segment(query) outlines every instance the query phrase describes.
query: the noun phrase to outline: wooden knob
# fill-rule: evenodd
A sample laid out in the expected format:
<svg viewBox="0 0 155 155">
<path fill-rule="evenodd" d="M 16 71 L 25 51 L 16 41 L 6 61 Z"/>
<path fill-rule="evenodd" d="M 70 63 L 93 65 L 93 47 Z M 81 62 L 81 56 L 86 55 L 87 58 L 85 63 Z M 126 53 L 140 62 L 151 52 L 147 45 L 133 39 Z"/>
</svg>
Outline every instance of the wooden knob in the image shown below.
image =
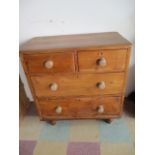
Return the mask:
<svg viewBox="0 0 155 155">
<path fill-rule="evenodd" d="M 54 83 L 50 84 L 50 87 L 51 91 L 56 91 L 58 88 L 58 84 L 57 83 Z"/>
<path fill-rule="evenodd" d="M 53 61 L 49 60 L 44 63 L 45 68 L 49 69 L 53 67 L 54 64 Z"/>
<path fill-rule="evenodd" d="M 100 82 L 99 82 L 96 84 L 97 88 L 102 89 L 106 88 L 105 87 L 105 83 L 106 82 L 102 81 Z"/>
<path fill-rule="evenodd" d="M 57 109 L 54 111 L 58 114 L 62 113 L 62 108 L 63 107 L 59 106 L 55 108 Z"/>
<path fill-rule="evenodd" d="M 103 113 L 104 112 L 104 108 L 103 105 L 99 105 L 97 109 L 98 114 L 99 113 Z"/>
<path fill-rule="evenodd" d="M 105 66 L 106 64 L 106 59 L 105 58 L 102 58 L 98 59 L 96 63 L 97 63 L 97 65 L 101 66 Z"/>
</svg>

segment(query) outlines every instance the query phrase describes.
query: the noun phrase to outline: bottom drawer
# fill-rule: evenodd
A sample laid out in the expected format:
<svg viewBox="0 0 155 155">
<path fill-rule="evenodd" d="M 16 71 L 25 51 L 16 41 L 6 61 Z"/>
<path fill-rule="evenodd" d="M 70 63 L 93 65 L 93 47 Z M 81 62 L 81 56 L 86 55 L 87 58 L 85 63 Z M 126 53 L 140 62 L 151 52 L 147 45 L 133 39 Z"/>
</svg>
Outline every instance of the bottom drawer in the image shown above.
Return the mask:
<svg viewBox="0 0 155 155">
<path fill-rule="evenodd" d="M 39 101 L 39 105 L 41 112 L 42 117 L 46 117 L 58 119 L 71 118 L 88 118 L 101 117 L 107 115 L 116 115 L 120 114 L 121 108 L 121 97 L 84 97 L 76 98 L 78 97 L 74 98 L 70 98 L 50 100 Z"/>
</svg>

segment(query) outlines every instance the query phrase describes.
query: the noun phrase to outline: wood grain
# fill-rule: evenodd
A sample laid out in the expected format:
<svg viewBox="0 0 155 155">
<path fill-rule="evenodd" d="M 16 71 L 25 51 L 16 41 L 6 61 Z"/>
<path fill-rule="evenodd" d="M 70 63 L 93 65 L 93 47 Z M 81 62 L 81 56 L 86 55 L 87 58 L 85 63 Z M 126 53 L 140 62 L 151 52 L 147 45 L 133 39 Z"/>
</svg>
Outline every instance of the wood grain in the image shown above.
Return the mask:
<svg viewBox="0 0 155 155">
<path fill-rule="evenodd" d="M 31 78 L 36 94 L 37 97 L 41 97 L 46 96 L 46 97 L 55 96 L 68 96 L 91 95 L 89 96 L 94 95 L 115 94 L 121 94 L 123 89 L 124 73 L 111 73 L 107 74 L 97 74 L 99 75 L 91 74 L 66 75 L 64 76 L 55 75 L 49 76 L 35 76 L 31 77 Z M 97 88 L 97 83 L 102 82 L 100 81 L 104 81 L 105 85 L 105 89 L 101 89 Z M 58 87 L 57 91 L 51 91 L 50 86 L 53 83 L 57 83 Z"/>
<path fill-rule="evenodd" d="M 33 38 L 29 41 L 24 44 L 20 47 L 20 51 L 27 53 L 34 51 L 45 50 L 54 49 L 54 50 L 58 49 L 81 48 L 90 48 L 95 47 L 95 48 L 99 47 L 99 48 L 103 47 L 106 48 L 110 48 L 110 49 L 114 47 L 116 48 L 129 47 L 131 46 L 131 43 L 120 35 L 119 33 L 115 32 L 107 32 L 105 33 L 98 33 L 84 34 L 70 35 L 56 36 L 38 37 Z"/>
<path fill-rule="evenodd" d="M 37 37 L 32 39 L 20 47 L 20 57 L 35 103 L 41 120 L 45 120 L 74 119 L 108 119 L 120 117 L 122 110 L 127 79 L 131 48 L 131 43 L 124 38 L 119 33 L 113 32 L 107 33 L 96 33 L 92 34 L 70 35 L 61 36 L 43 37 Z M 105 111 L 104 114 L 98 114 L 96 108 L 101 105 L 105 107 Z M 51 61 L 55 64 L 49 69 L 45 68 L 44 63 L 47 61 Z M 58 115 L 55 111 L 56 106 L 61 106 L 63 109 L 63 113 Z M 58 84 L 58 89 L 55 91 L 51 91 L 50 87 L 52 83 Z M 106 60 L 106 65 L 97 65 L 97 59 Z M 98 82 L 102 83 L 99 88 L 97 86 Z M 98 89 L 103 88 L 105 89 Z"/>
<path fill-rule="evenodd" d="M 73 52 L 63 52 L 59 53 L 54 53 L 42 54 L 38 54 L 24 55 L 24 58 L 29 74 L 38 74 L 47 73 L 45 74 L 54 73 L 74 72 L 75 70 L 74 56 Z M 54 64 L 52 68 L 48 69 L 47 69 L 44 64 L 48 61 L 52 61 Z"/>
<path fill-rule="evenodd" d="M 39 102 L 41 109 L 41 113 L 44 117 L 49 116 L 54 119 L 65 118 L 83 118 L 95 118 L 100 116 L 100 117 L 104 118 L 104 115 L 109 115 L 107 114 L 114 115 L 119 115 L 120 111 L 121 99 L 121 97 L 82 97 L 84 98 L 77 97 L 73 97 L 75 98 L 65 99 L 61 99 L 45 101 L 39 101 Z M 104 111 L 102 114 L 97 112 L 97 109 L 99 105 L 103 105 L 104 109 Z M 56 108 L 59 106 L 63 107 L 62 108 L 62 113 L 58 114 L 56 112 Z"/>
<path fill-rule="evenodd" d="M 79 51 L 78 53 L 79 67 L 79 71 L 82 72 L 112 72 L 125 71 L 126 63 L 126 58 L 127 50 L 125 49 L 120 50 L 114 49 L 116 50 L 95 50 L 91 51 L 87 50 L 85 51 Z M 104 66 L 99 65 L 98 66 L 97 61 L 102 58 L 104 58 L 106 61 L 106 65 Z"/>
</svg>

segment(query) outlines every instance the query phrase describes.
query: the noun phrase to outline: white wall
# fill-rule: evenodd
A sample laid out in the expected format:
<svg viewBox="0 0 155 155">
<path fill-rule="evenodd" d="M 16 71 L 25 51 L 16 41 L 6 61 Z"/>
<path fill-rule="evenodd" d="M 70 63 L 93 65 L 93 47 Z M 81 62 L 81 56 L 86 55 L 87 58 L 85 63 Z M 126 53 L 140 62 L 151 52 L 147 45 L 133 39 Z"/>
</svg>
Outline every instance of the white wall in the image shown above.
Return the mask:
<svg viewBox="0 0 155 155">
<path fill-rule="evenodd" d="M 71 34 L 84 33 L 99 32 L 116 31 L 120 33 L 130 41 L 134 44 L 134 0 L 20 0 L 20 18 L 19 22 L 20 24 L 20 28 L 19 37 L 20 45 L 31 38 L 37 36 L 47 36 L 54 35 Z M 135 65 L 134 56 L 134 49 L 133 47 L 129 70 L 129 78 L 128 78 L 126 94 L 127 96 L 134 88 L 134 63 Z M 26 90 L 28 97 L 32 100 L 31 94 L 28 87 L 25 76 L 22 69 L 20 64 L 20 74 L 23 82 L 24 82 Z"/>
</svg>

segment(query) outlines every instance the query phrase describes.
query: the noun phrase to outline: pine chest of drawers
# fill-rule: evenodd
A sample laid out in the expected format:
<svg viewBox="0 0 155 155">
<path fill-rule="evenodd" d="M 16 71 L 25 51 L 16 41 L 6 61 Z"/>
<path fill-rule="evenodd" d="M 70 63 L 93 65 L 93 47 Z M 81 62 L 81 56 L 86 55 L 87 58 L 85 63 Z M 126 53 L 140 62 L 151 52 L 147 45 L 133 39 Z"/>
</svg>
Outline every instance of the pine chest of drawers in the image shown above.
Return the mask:
<svg viewBox="0 0 155 155">
<path fill-rule="evenodd" d="M 23 45 L 20 49 L 20 58 L 29 84 L 37 109 L 39 115 L 41 120 L 46 120 L 52 123 L 56 120 L 67 119 L 101 119 L 109 121 L 113 118 L 121 116 L 123 104 L 128 68 L 131 47 L 131 43 L 124 38 L 117 32 L 109 32 L 105 33 L 100 33 L 76 35 L 55 36 L 49 37 L 37 37 L 32 39 Z"/>
</svg>

